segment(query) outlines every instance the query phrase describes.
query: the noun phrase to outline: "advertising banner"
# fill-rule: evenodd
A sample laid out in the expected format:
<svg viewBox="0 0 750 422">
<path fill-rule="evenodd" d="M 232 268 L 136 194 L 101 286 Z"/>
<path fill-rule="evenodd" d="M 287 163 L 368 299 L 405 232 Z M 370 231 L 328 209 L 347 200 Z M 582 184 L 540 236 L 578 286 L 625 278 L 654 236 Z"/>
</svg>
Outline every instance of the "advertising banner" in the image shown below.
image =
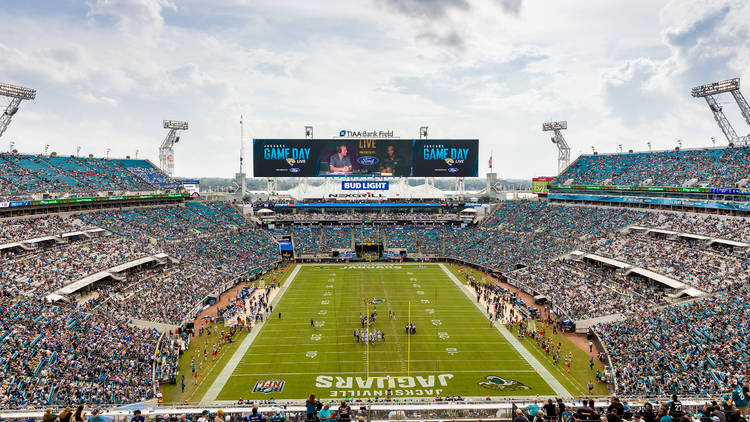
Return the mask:
<svg viewBox="0 0 750 422">
<path fill-rule="evenodd" d="M 532 191 L 535 193 L 549 193 L 548 185 L 556 178 L 552 177 L 537 177 L 532 179 Z"/>
<path fill-rule="evenodd" d="M 750 203 L 728 202 L 679 199 L 640 197 L 621 197 L 601 195 L 552 194 L 549 194 L 548 199 L 574 200 L 595 201 L 600 202 L 621 203 L 642 204 L 704 208 L 728 210 L 737 210 L 750 211 Z"/>
</svg>

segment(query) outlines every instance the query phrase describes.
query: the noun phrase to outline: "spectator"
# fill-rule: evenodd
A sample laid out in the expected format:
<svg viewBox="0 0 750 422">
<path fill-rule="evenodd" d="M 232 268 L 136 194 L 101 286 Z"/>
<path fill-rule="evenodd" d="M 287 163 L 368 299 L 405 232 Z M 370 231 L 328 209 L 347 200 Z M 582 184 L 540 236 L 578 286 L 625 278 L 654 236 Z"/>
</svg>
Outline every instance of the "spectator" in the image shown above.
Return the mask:
<svg viewBox="0 0 750 422">
<path fill-rule="evenodd" d="M 516 415 L 513 421 L 514 422 L 529 422 L 528 418 L 524 415 L 522 410 L 520 409 L 516 409 L 515 412 Z"/>
<path fill-rule="evenodd" d="M 340 422 L 350 422 L 351 418 L 351 410 L 350 406 L 345 402 L 347 401 L 341 401 L 341 403 L 338 409 L 337 415 Z"/>
<path fill-rule="evenodd" d="M 84 410 L 84 405 L 79 405 L 76 410 L 74 416 L 74 422 L 84 422 L 85 415 Z"/>
<path fill-rule="evenodd" d="M 58 416 L 59 421 L 62 422 L 70 422 L 73 415 L 71 408 L 67 405 L 60 413 Z"/>
<path fill-rule="evenodd" d="M 92 412 L 92 416 L 90 417 L 89 422 L 105 422 L 105 419 L 100 415 L 100 411 L 98 409 L 94 409 Z"/>
<path fill-rule="evenodd" d="M 141 415 L 141 411 L 139 410 L 135 410 L 133 418 L 131 418 L 131 422 L 145 422 L 145 418 Z"/>
<path fill-rule="evenodd" d="M 331 412 L 329 409 L 329 403 L 325 403 L 322 409 L 318 411 L 318 419 L 322 422 L 330 422 L 332 419 Z"/>
<path fill-rule="evenodd" d="M 53 422 L 56 420 L 57 416 L 53 413 L 53 409 L 49 408 L 47 408 L 42 418 L 42 422 Z"/>
<path fill-rule="evenodd" d="M 315 394 L 311 394 L 305 403 L 306 407 L 306 421 L 312 421 L 316 419 L 317 407 L 319 403 L 316 399 Z"/>
</svg>

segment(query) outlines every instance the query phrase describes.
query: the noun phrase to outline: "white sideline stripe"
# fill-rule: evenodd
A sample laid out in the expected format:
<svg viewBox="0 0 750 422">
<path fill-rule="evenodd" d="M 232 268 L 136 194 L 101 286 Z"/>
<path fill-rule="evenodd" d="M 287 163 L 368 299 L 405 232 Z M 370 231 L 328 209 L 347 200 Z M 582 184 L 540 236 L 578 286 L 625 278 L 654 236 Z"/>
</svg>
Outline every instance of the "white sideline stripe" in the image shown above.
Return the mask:
<svg viewBox="0 0 750 422">
<path fill-rule="evenodd" d="M 505 338 L 533 368 L 537 368 L 538 373 L 547 384 L 555 391 L 556 395 L 568 398 L 572 396 L 552 374 L 506 329 L 504 325 L 495 323 L 495 326 L 498 330 Z M 485 311 L 468 290 L 464 288 L 461 282 L 457 279 L 455 275 L 446 268 L 441 262 L 439 265 L 445 273 L 484 315 Z"/>
<path fill-rule="evenodd" d="M 201 400 L 201 404 L 207 404 L 215 401 L 217 397 L 236 368 L 262 329 L 267 319 L 263 319 L 253 330 L 250 334 L 248 334 L 224 367 L 207 391 Z M 284 293 L 291 284 L 301 268 L 301 265 L 297 265 L 287 279 L 277 294 L 269 305 L 274 305 L 280 300 Z"/>
</svg>

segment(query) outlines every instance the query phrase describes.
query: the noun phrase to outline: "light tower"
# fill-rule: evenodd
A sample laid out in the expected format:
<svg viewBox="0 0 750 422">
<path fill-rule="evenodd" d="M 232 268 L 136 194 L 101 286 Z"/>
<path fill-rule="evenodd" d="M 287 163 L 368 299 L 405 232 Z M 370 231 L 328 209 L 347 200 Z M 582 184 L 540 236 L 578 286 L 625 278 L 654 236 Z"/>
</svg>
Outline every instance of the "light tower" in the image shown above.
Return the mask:
<svg viewBox="0 0 750 422">
<path fill-rule="evenodd" d="M 238 186 L 238 190 L 240 202 L 243 199 L 246 193 L 246 176 L 244 168 L 245 147 L 244 132 L 244 125 L 243 114 L 240 117 L 240 149 L 239 168 L 239 172 L 235 176 L 235 180 Z"/>
<path fill-rule="evenodd" d="M 562 134 L 561 131 L 567 129 L 567 121 L 557 121 L 555 122 L 551 122 L 543 123 L 543 131 L 550 131 L 554 132 L 554 136 L 551 139 L 552 143 L 556 144 L 559 150 L 558 159 L 558 175 L 562 173 L 567 168 L 570 163 L 570 148 Z"/>
<path fill-rule="evenodd" d="M 36 95 L 36 90 L 0 82 L 0 96 L 8 97 L 11 100 L 0 117 L 0 137 L 1 137 L 9 125 L 13 116 L 18 112 L 20 104 L 22 100 L 34 100 Z"/>
<path fill-rule="evenodd" d="M 180 137 L 176 135 L 178 130 L 188 130 L 188 123 L 184 121 L 168 120 L 163 120 L 163 129 L 170 129 L 159 149 L 160 168 L 171 177 L 174 172 L 174 153 L 173 146 L 180 141 Z"/>
<path fill-rule="evenodd" d="M 691 95 L 696 98 L 704 98 L 712 112 L 717 123 L 723 132 L 728 141 L 733 144 L 750 144 L 750 135 L 742 137 L 738 136 L 736 132 L 726 117 L 721 106 L 715 98 L 720 94 L 730 92 L 736 101 L 745 120 L 750 126 L 750 108 L 739 90 L 740 88 L 740 78 L 734 78 L 727 80 L 721 81 L 703 85 L 692 88 Z"/>
<path fill-rule="evenodd" d="M 419 138 L 420 140 L 424 140 L 428 139 L 428 126 L 420 126 L 419 129 Z M 425 180 L 425 185 L 434 187 L 435 186 L 434 177 L 426 177 Z"/>
</svg>

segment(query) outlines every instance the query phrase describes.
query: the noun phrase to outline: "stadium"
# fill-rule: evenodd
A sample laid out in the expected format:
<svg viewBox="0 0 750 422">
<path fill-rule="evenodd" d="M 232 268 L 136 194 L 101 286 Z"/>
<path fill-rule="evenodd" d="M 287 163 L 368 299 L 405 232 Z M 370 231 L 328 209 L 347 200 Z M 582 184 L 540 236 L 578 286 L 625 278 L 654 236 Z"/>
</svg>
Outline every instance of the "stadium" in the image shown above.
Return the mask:
<svg viewBox="0 0 750 422">
<path fill-rule="evenodd" d="M 18 421 L 247 421 L 496 420 L 520 422 L 673 422 L 746 422 L 750 391 L 750 135 L 737 135 L 750 124 L 750 111 L 737 76 L 727 79 L 698 81 L 682 103 L 707 102 L 700 106 L 716 137 L 695 145 L 623 150 L 621 143 L 615 152 L 573 153 L 577 134 L 585 131 L 572 122 L 540 120 L 534 128 L 535 157 L 546 157 L 547 173 L 517 181 L 502 180 L 493 166 L 497 142 L 468 132 L 449 137 L 417 121 L 411 134 L 387 129 L 339 129 L 331 136 L 315 137 L 313 131 L 328 133 L 331 123 L 294 128 L 302 137 L 247 129 L 240 117 L 238 172 L 221 183 L 208 180 L 213 174 L 181 168 L 180 148 L 202 142 L 190 132 L 201 129 L 189 121 L 157 119 L 161 138 L 148 155 L 87 154 L 51 151 L 35 152 L 39 99 L 56 91 L 32 88 L 17 76 L 0 83 L 0 143 L 13 139 L 0 154 L 0 419 Z M 214 160 L 213 151 L 202 150 L 196 162 Z M 12 131 L 29 118 L 35 130 Z M 725 115 L 739 112 L 741 128 Z"/>
</svg>

